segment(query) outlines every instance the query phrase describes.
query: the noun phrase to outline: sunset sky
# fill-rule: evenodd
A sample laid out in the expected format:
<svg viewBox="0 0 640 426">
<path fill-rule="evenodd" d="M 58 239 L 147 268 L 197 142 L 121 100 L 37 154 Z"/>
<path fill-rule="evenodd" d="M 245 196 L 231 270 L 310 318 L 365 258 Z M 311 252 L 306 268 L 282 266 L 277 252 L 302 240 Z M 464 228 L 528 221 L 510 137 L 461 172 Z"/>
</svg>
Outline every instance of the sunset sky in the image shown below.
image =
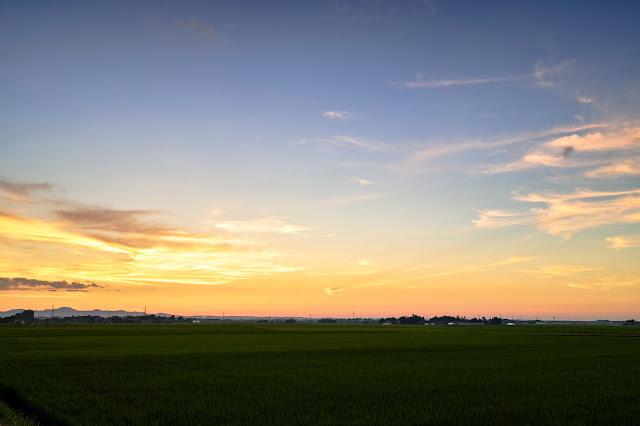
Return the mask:
<svg viewBox="0 0 640 426">
<path fill-rule="evenodd" d="M 550 1 L 330 1 L 104 1 L 98 2 L 4 1 L 0 10 L 0 310 L 60 307 L 141 310 L 189 315 L 355 316 L 426 315 L 506 316 L 566 319 L 640 319 L 640 2 Z"/>
</svg>

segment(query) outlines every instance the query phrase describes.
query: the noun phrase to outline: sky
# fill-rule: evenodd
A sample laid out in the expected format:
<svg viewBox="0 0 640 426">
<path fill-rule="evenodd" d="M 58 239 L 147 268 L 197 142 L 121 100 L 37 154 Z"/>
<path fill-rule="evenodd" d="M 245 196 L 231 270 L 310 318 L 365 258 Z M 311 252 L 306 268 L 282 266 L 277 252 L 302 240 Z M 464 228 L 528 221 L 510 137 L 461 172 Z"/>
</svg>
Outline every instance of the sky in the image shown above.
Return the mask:
<svg viewBox="0 0 640 426">
<path fill-rule="evenodd" d="M 525 2 L 429 1 L 113 1 L 1 2 L 0 15 L 0 310 L 69 306 L 78 309 L 120 309 L 188 315 L 329 316 L 455 315 L 587 320 L 640 318 L 640 35 L 638 2 L 552 1 Z"/>
</svg>

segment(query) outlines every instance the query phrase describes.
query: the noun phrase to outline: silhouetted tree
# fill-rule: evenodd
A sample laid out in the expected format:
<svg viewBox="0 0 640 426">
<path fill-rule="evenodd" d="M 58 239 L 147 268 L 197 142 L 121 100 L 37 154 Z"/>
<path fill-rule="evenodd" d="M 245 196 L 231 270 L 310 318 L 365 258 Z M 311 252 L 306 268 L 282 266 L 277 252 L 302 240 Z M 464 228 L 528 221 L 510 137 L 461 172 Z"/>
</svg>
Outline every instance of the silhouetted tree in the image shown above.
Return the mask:
<svg viewBox="0 0 640 426">
<path fill-rule="evenodd" d="M 489 325 L 502 325 L 502 319 L 498 317 L 494 317 L 490 320 L 489 321 Z"/>
<path fill-rule="evenodd" d="M 25 324 L 34 323 L 35 321 L 34 311 L 32 310 L 26 310 L 21 313 L 15 315 L 15 320 L 18 321 L 23 321 Z"/>
<path fill-rule="evenodd" d="M 426 321 L 425 321 L 424 317 L 418 316 L 414 313 L 413 315 L 409 317 L 403 316 L 398 319 L 401 324 L 421 325 L 425 324 Z"/>
</svg>

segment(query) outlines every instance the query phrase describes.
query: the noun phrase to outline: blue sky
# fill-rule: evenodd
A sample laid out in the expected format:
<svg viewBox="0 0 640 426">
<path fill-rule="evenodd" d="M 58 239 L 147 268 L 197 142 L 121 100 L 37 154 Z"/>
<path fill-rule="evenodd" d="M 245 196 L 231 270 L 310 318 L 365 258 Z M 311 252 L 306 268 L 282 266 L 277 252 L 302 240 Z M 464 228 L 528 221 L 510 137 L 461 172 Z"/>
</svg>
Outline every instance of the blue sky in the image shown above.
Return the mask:
<svg viewBox="0 0 640 426">
<path fill-rule="evenodd" d="M 513 287 L 504 300 L 531 314 L 536 310 L 522 301 L 532 297 L 542 306 L 545 292 L 556 295 L 562 308 L 586 314 L 637 315 L 623 300 L 638 299 L 638 230 L 640 62 L 637 3 L 408 1 L 229 2 L 4 2 L 0 8 L 0 176 L 4 185 L 1 212 L 25 219 L 48 221 L 80 236 L 109 231 L 111 241 L 124 242 L 122 221 L 138 226 L 137 234 L 158 222 L 190 234 L 240 238 L 279 255 L 285 270 L 265 268 L 266 285 L 245 271 L 223 291 L 238 310 L 256 310 L 242 292 L 252 288 L 331 314 L 339 296 L 372 315 L 383 312 L 385 297 L 398 297 L 397 309 L 411 309 L 399 299 L 425 300 L 405 294 L 414 290 L 437 292 L 455 310 L 449 294 L 473 294 L 493 279 Z M 3 249 L 14 257 L 0 268 L 3 277 L 26 275 L 34 279 L 102 282 L 133 298 L 140 297 L 130 281 L 94 273 L 96 265 L 70 259 L 79 268 L 38 270 L 18 256 L 35 237 L 23 234 L 3 239 Z M 176 288 L 156 291 L 167 301 L 172 290 L 187 292 L 183 307 L 204 297 L 185 277 L 168 280 Z M 5 295 L 29 295 L 40 301 L 42 294 L 23 286 L 6 288 Z M 60 213 L 75 210 L 101 210 L 100 220 Z M 433 282 L 446 268 L 462 278 L 452 283 Z M 213 273 L 205 298 L 219 296 L 220 282 Z M 606 296 L 610 307 L 600 312 L 592 306 L 595 295 Z M 81 302 L 93 306 L 97 301 L 88 290 Z M 131 251 L 126 267 L 136 269 L 136 254 Z M 480 288 L 460 283 L 478 280 Z M 194 268 L 177 262 L 175 270 Z M 346 273 L 368 277 L 353 281 Z M 112 295 L 112 305 L 124 303 Z"/>
</svg>

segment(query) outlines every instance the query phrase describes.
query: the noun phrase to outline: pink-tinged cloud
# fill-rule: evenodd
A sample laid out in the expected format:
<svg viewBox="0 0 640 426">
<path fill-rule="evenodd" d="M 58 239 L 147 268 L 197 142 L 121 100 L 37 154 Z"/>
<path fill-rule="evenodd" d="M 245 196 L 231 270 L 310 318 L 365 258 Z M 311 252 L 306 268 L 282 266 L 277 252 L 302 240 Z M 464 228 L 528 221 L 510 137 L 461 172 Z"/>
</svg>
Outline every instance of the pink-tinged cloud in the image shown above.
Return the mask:
<svg viewBox="0 0 640 426">
<path fill-rule="evenodd" d="M 561 126 L 538 132 L 531 132 L 513 136 L 502 139 L 485 141 L 478 140 L 427 147 L 419 149 L 409 156 L 406 162 L 413 163 L 417 163 L 443 156 L 473 150 L 490 150 L 524 142 L 533 141 L 552 136 L 556 136 L 564 134 L 580 132 L 591 129 L 604 128 L 611 125 L 608 123 L 592 123 L 579 126 Z"/>
<path fill-rule="evenodd" d="M 609 247 L 618 250 L 626 248 L 640 247 L 640 236 L 615 236 L 611 237 L 606 237 L 605 241 Z"/>
<path fill-rule="evenodd" d="M 374 185 L 377 183 L 370 181 L 366 179 L 358 178 L 353 179 L 353 181 L 363 186 Z"/>
<path fill-rule="evenodd" d="M 533 226 L 551 235 L 558 235 L 568 238 L 575 233 L 583 229 L 617 223 L 640 223 L 640 189 L 624 191 L 603 191 L 577 190 L 573 193 L 567 194 L 543 193 L 534 193 L 526 195 L 515 195 L 514 200 L 533 203 L 544 203 L 547 207 L 535 207 L 526 212 L 510 212 L 491 210 L 478 211 L 479 217 L 472 221 L 477 228 L 495 228 L 518 225 L 524 225 Z"/>
<path fill-rule="evenodd" d="M 567 168 L 599 166 L 611 160 L 601 156 L 596 158 L 590 157 L 576 160 L 575 155 L 583 153 L 609 152 L 619 155 L 640 150 L 640 127 L 627 127 L 620 130 L 604 132 L 594 132 L 583 135 L 574 134 L 557 138 L 540 145 L 517 160 L 509 163 L 494 165 L 487 168 L 483 171 L 489 174 L 518 171 L 542 167 Z M 605 166 L 586 173 L 588 177 L 613 177 L 625 174 L 634 174 L 638 167 L 637 161 L 630 160 L 623 161 L 619 160 L 613 165 Z"/>
<path fill-rule="evenodd" d="M 574 149 L 578 152 L 583 151 L 608 151 L 628 149 L 640 149 L 640 127 L 628 127 L 618 131 L 604 132 L 595 132 L 582 135 L 573 135 L 561 137 L 546 143 L 544 147 L 551 148 L 557 148 L 561 150 L 570 147 Z"/>
<path fill-rule="evenodd" d="M 618 160 L 610 164 L 585 172 L 585 176 L 590 178 L 613 179 L 626 176 L 635 176 L 640 175 L 640 157 L 623 160 Z"/>
</svg>

